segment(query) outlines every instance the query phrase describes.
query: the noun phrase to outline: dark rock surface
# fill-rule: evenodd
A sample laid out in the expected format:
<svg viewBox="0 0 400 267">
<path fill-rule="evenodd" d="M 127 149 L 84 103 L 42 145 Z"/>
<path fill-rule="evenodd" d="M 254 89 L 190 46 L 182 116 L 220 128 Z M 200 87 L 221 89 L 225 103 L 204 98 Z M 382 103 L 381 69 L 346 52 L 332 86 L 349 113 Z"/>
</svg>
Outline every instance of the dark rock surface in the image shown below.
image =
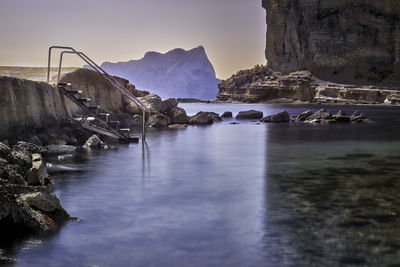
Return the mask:
<svg viewBox="0 0 400 267">
<path fill-rule="evenodd" d="M 358 84 L 363 83 L 399 85 L 400 77 L 399 63 L 400 59 L 400 48 L 397 44 L 400 31 L 400 2 L 396 0 L 377 1 L 373 0 L 352 0 L 330 1 L 308 0 L 262 0 L 263 6 L 266 10 L 268 26 L 266 48 L 266 57 L 269 67 L 285 74 L 299 70 L 306 69 L 323 80 Z"/>
<path fill-rule="evenodd" d="M 241 111 L 237 114 L 236 119 L 261 119 L 263 116 L 263 112 L 255 110 L 251 110 L 247 111 Z"/>
<path fill-rule="evenodd" d="M 0 161 L 0 233 L 3 238 L 11 238 L 22 233 L 37 232 L 46 233 L 55 231 L 66 221 L 70 219 L 68 213 L 62 208 L 58 199 L 47 184 L 51 181 L 46 171 L 43 159 L 40 154 L 32 152 L 44 151 L 44 149 L 29 143 L 20 142 L 10 149 L 0 142 L 2 150 Z"/>
<path fill-rule="evenodd" d="M 321 80 L 314 76 L 308 71 L 298 71 L 283 75 L 282 73 L 274 71 L 270 67 L 257 65 L 252 69 L 240 71 L 219 84 L 219 92 L 217 96 L 218 101 L 227 102 L 235 102 L 256 103 L 260 102 L 271 103 L 286 103 L 307 102 L 365 104 L 396 104 L 400 103 L 400 91 L 396 87 L 372 86 L 369 82 L 365 85 L 354 85 L 328 82 Z"/>
<path fill-rule="evenodd" d="M 153 114 L 149 119 L 148 123 L 149 127 L 156 128 L 160 128 L 167 127 L 170 123 L 170 119 L 168 116 L 161 114 Z"/>
<path fill-rule="evenodd" d="M 232 112 L 228 111 L 226 111 L 220 116 L 223 118 L 232 118 L 233 116 Z"/>
<path fill-rule="evenodd" d="M 287 111 L 283 111 L 272 115 L 270 115 L 260 120 L 263 122 L 289 122 L 290 120 L 290 116 L 288 112 Z"/>
<path fill-rule="evenodd" d="M 189 119 L 189 124 L 196 125 L 203 125 L 212 124 L 215 122 L 223 121 L 222 120 L 222 119 L 217 113 L 211 112 L 205 112 L 201 111 L 196 114 Z"/>
</svg>

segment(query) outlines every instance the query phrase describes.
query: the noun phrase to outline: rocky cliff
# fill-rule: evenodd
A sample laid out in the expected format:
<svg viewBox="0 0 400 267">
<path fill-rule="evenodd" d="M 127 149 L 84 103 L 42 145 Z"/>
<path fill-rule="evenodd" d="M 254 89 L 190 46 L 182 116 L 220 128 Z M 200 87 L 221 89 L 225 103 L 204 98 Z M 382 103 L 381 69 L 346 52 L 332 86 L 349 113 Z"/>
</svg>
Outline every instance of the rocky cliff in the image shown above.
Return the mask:
<svg viewBox="0 0 400 267">
<path fill-rule="evenodd" d="M 163 54 L 156 52 L 149 52 L 141 59 L 115 63 L 106 62 L 101 65 L 107 72 L 127 79 L 138 87 L 155 93 L 159 95 L 163 98 L 171 97 L 180 98 L 196 98 L 208 100 L 214 99 L 218 91 L 217 86 L 219 82 L 217 78 L 213 67 L 207 56 L 204 48 L 200 45 L 199 47 L 186 51 L 182 49 L 175 49 Z"/>
<path fill-rule="evenodd" d="M 0 139 L 16 139 L 24 137 L 29 133 L 33 133 L 37 130 L 62 124 L 75 114 L 80 113 L 80 109 L 76 105 L 59 93 L 57 89 L 47 83 L 15 78 L 13 77 L 0 76 Z M 125 107 L 129 106 L 129 102 L 122 94 L 100 75 L 93 71 L 85 69 L 79 69 L 73 72 L 65 74 L 62 78 L 62 81 L 72 82 L 74 89 L 83 90 L 83 96 L 92 99 L 91 105 L 98 105 L 107 110 L 113 112 L 120 112 L 125 110 Z M 148 94 L 148 92 L 138 90 L 126 80 L 121 78 L 116 78 L 137 96 L 142 97 Z"/>
<path fill-rule="evenodd" d="M 46 83 L 19 79 L 10 77 L 6 77 L 0 76 L 0 137 L 6 138 L 10 135 L 17 135 L 22 134 L 31 127 L 35 128 L 44 127 L 62 122 L 69 115 L 63 97 L 53 87 Z"/>
<path fill-rule="evenodd" d="M 388 85 L 400 85 L 400 1 L 394 0 L 377 1 L 373 0 L 339 0 L 333 1 L 323 0 L 263 0 L 262 4 L 267 14 L 267 28 L 266 56 L 269 68 L 286 74 L 299 70 L 308 70 L 320 79 L 344 83 Z"/>
<path fill-rule="evenodd" d="M 298 71 L 283 75 L 279 72 L 273 71 L 269 67 L 256 65 L 253 69 L 240 71 L 227 80 L 221 82 L 219 85 L 220 90 L 217 99 L 224 102 L 242 102 L 255 103 L 260 102 L 273 103 L 312 102 L 325 103 L 377 104 L 400 104 L 400 90 L 395 90 L 389 87 L 365 85 L 354 85 L 329 82 L 321 80 L 312 75 L 309 71 Z"/>
</svg>

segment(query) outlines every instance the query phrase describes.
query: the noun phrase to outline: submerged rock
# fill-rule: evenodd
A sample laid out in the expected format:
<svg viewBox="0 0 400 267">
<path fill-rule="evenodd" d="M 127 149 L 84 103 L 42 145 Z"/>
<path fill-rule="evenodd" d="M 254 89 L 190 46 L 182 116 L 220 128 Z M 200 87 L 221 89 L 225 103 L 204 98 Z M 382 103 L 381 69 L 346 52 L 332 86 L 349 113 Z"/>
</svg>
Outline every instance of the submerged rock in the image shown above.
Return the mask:
<svg viewBox="0 0 400 267">
<path fill-rule="evenodd" d="M 53 155 L 66 154 L 70 154 L 75 152 L 76 151 L 76 147 L 75 146 L 67 145 L 49 145 L 45 147 L 46 151 L 46 155 Z"/>
<path fill-rule="evenodd" d="M 181 129 L 186 128 L 189 126 L 186 124 L 172 124 L 167 127 L 170 129 Z"/>
<path fill-rule="evenodd" d="M 263 122 L 289 122 L 290 120 L 290 116 L 288 112 L 287 111 L 284 111 L 277 113 L 266 117 L 261 120 Z"/>
<path fill-rule="evenodd" d="M 236 119 L 261 119 L 263 116 L 263 112 L 255 110 L 251 110 L 247 111 L 240 111 L 236 117 Z"/>
</svg>

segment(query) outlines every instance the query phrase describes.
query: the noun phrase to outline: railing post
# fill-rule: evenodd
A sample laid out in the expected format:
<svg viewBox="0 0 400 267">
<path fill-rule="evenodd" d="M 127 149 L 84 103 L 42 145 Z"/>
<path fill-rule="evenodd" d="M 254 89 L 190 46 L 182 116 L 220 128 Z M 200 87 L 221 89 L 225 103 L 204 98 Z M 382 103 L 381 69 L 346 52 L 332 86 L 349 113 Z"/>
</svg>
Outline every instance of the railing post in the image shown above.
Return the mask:
<svg viewBox="0 0 400 267">
<path fill-rule="evenodd" d="M 145 140 L 146 132 L 145 126 L 146 120 L 146 112 L 143 108 L 143 114 L 142 123 L 143 121 L 142 130 L 142 142 L 146 141 Z"/>
</svg>

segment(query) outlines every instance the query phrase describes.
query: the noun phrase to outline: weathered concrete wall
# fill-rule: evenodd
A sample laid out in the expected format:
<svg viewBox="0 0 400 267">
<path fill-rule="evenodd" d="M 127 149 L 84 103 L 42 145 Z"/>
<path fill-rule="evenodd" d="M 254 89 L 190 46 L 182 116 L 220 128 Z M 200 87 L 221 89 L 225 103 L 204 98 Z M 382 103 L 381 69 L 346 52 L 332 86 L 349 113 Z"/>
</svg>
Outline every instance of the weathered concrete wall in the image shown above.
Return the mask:
<svg viewBox="0 0 400 267">
<path fill-rule="evenodd" d="M 0 76 L 0 136 L 17 135 L 27 130 L 31 127 L 37 128 L 44 127 L 58 123 L 69 116 L 63 98 L 56 89 L 46 83 L 19 79 L 10 77 L 6 77 Z"/>
<path fill-rule="evenodd" d="M 285 74 L 299 70 L 309 70 L 320 79 L 339 82 L 352 83 L 364 83 L 390 85 L 400 85 L 400 0 L 385 0 L 381 1 L 369 0 L 263 0 L 263 5 L 267 13 L 267 32 L 266 55 L 269 67 Z"/>
</svg>

